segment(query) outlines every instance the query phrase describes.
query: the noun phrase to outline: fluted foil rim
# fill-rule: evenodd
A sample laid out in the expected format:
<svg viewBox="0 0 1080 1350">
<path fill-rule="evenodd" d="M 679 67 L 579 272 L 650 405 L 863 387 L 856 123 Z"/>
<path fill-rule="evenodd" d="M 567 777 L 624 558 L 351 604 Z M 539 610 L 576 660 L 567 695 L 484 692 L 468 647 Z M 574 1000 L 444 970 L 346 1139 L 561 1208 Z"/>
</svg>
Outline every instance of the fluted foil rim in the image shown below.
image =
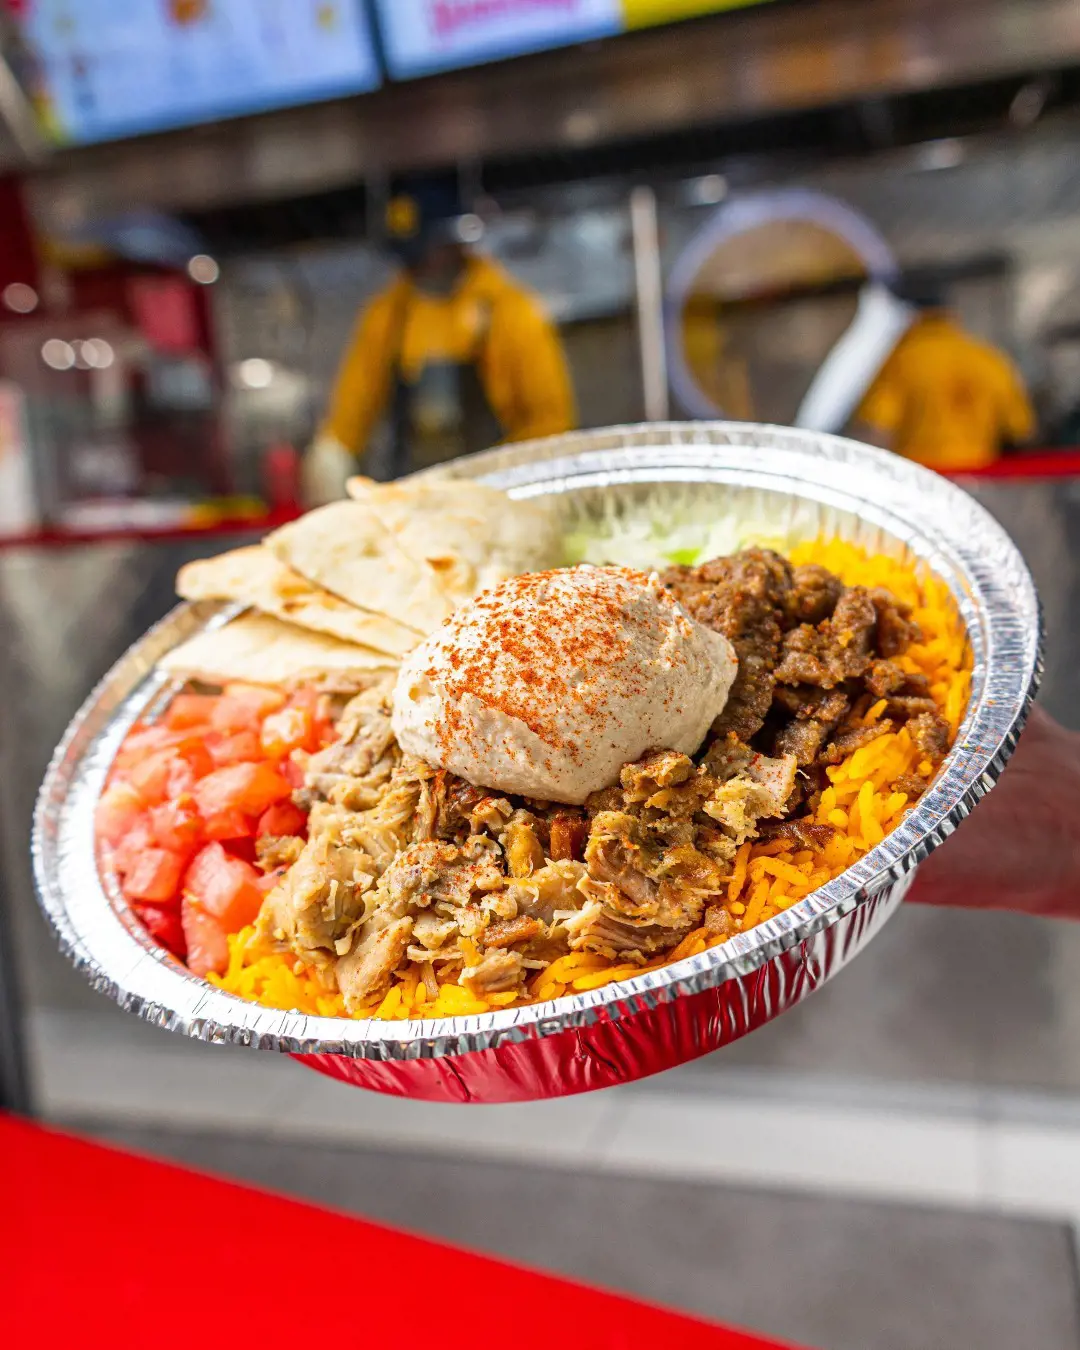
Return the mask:
<svg viewBox="0 0 1080 1350">
<path fill-rule="evenodd" d="M 899 542 L 948 581 L 968 625 L 974 653 L 973 696 L 960 734 L 936 781 L 901 825 L 859 863 L 791 909 L 699 956 L 614 984 L 542 1004 L 474 1016 L 411 1022 L 351 1021 L 269 1009 L 225 993 L 191 973 L 153 943 L 96 863 L 92 814 L 111 760 L 130 724 L 170 688 L 153 667 L 162 654 L 201 628 L 226 621 L 237 607 L 181 604 L 128 650 L 88 697 L 55 751 L 38 797 L 31 842 L 37 896 L 65 954 L 101 992 L 154 1025 L 209 1042 L 242 1044 L 307 1055 L 330 1054 L 378 1060 L 405 1060 L 464 1054 L 629 1016 L 682 995 L 697 993 L 758 971 L 884 891 L 907 887 L 914 869 L 948 836 L 995 784 L 1016 744 L 1042 673 L 1042 622 L 1035 585 L 1016 547 L 995 520 L 959 487 L 913 463 L 843 438 L 744 423 L 646 424 L 581 433 L 487 451 L 437 471 L 441 476 L 481 479 L 519 496 L 560 494 L 645 483 L 712 483 L 782 495 L 860 517 L 863 527 Z"/>
</svg>

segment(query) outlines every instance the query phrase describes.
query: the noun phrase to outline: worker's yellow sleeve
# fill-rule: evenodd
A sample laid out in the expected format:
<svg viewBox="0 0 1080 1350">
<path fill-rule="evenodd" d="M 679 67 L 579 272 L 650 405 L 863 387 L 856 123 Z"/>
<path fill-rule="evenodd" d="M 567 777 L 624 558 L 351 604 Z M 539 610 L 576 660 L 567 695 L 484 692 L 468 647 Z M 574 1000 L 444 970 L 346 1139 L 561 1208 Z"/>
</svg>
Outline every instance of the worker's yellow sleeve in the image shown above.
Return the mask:
<svg viewBox="0 0 1080 1350">
<path fill-rule="evenodd" d="M 1005 381 L 1002 393 L 1002 421 L 1006 440 L 1013 445 L 1022 445 L 1033 439 L 1036 428 L 1036 416 L 1019 372 L 1011 362 L 1006 362 Z"/>
<path fill-rule="evenodd" d="M 362 313 L 356 325 L 337 374 L 326 419 L 321 428 L 321 434 L 333 437 L 357 457 L 366 450 L 370 436 L 388 401 L 392 372 L 400 342 L 399 324 L 402 312 L 404 283 L 397 282 L 375 297 Z"/>
<path fill-rule="evenodd" d="M 731 350 L 729 332 L 719 321 L 719 304 L 695 297 L 687 303 L 682 312 L 682 335 L 684 354 L 692 376 L 699 389 L 713 404 L 719 415 L 740 420 L 754 420 L 752 391 L 746 361 Z"/>
<path fill-rule="evenodd" d="M 502 296 L 494 310 L 488 344 L 486 385 L 492 406 L 508 441 L 518 441 L 564 433 L 576 426 L 576 408 L 571 380 L 563 348 L 555 328 L 538 302 L 522 291 Z"/>
<path fill-rule="evenodd" d="M 893 369 L 893 362 L 890 358 L 877 377 L 857 410 L 854 419 L 891 438 L 897 433 L 903 421 L 904 411 L 902 389 Z"/>
</svg>

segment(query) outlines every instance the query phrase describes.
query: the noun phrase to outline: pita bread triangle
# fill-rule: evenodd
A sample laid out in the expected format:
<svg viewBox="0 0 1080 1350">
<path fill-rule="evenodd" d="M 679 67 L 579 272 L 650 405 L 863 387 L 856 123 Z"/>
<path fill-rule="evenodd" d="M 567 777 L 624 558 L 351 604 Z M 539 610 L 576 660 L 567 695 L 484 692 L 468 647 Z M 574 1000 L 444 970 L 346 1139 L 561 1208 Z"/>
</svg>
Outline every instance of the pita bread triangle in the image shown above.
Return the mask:
<svg viewBox="0 0 1080 1350">
<path fill-rule="evenodd" d="M 368 647 L 396 659 L 415 647 L 420 637 L 414 630 L 385 616 L 359 608 L 305 579 L 278 559 L 268 548 L 256 545 L 185 565 L 177 576 L 177 592 L 187 600 L 238 601 L 294 625 Z"/>
</svg>

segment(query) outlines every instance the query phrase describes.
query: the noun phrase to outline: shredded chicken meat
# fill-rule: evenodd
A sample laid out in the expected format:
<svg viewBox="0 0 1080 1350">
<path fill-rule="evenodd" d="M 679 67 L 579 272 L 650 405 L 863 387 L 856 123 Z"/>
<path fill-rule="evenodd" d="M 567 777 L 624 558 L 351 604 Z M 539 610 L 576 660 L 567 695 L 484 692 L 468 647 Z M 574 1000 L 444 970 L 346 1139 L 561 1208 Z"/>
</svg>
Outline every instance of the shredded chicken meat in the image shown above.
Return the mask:
<svg viewBox="0 0 1080 1350">
<path fill-rule="evenodd" d="M 312 757 L 296 801 L 309 811 L 309 839 L 268 840 L 259 846 L 263 867 L 278 876 L 259 917 L 260 937 L 315 967 L 327 988 L 340 991 L 350 1012 L 369 1006 L 406 967 L 419 965 L 430 988 L 450 977 L 477 997 L 522 996 L 527 979 L 559 957 L 578 950 L 637 965 L 673 949 L 696 928 L 729 938 L 738 926 L 720 901 L 741 844 L 774 837 L 820 848 L 833 831 L 811 819 L 827 766 L 905 723 L 921 753 L 934 765 L 948 752 L 949 730 L 922 677 L 909 675 L 897 659 L 920 634 L 908 610 L 887 592 L 846 587 L 822 566 L 794 567 L 770 550 L 751 549 L 695 568 L 674 568 L 664 580 L 694 618 L 725 634 L 736 650 L 740 668 L 726 706 L 696 758 L 662 748 L 623 768 L 619 782 L 576 807 L 498 795 L 402 753 L 390 727 L 390 684 L 382 683 L 352 698 L 341 710 L 335 743 Z M 914 800 L 926 785 L 920 778 L 895 786 Z"/>
</svg>

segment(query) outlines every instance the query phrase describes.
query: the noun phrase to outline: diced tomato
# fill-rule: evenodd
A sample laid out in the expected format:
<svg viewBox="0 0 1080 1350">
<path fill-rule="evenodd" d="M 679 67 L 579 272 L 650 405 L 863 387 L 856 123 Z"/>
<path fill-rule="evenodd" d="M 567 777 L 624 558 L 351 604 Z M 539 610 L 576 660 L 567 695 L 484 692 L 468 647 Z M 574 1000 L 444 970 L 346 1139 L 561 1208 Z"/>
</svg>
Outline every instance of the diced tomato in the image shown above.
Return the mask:
<svg viewBox="0 0 1080 1350">
<path fill-rule="evenodd" d="M 173 698 L 164 716 L 165 725 L 173 730 L 188 730 L 202 727 L 209 724 L 212 712 L 218 701 L 217 697 L 213 695 L 180 694 Z"/>
<path fill-rule="evenodd" d="M 186 895 L 181 910 L 181 924 L 186 947 L 186 964 L 193 973 L 201 977 L 212 972 L 220 974 L 226 969 L 228 962 L 228 948 L 226 932 L 219 921 Z"/>
<path fill-rule="evenodd" d="M 212 718 L 212 727 L 226 735 L 231 735 L 244 730 L 258 730 L 260 719 L 255 709 L 251 704 L 238 699 L 228 699 L 222 696 L 215 707 Z"/>
<path fill-rule="evenodd" d="M 223 697 L 248 702 L 259 710 L 257 715 L 261 717 L 284 706 L 288 698 L 284 692 L 277 688 L 245 681 L 235 681 L 224 685 Z"/>
<path fill-rule="evenodd" d="M 253 834 L 246 838 L 229 841 L 226 846 L 230 855 L 241 859 L 255 867 L 257 863 L 257 842 Z M 260 878 L 262 874 L 260 868 L 257 868 Z M 255 822 L 252 822 L 252 830 L 255 826 Z"/>
<path fill-rule="evenodd" d="M 186 959 L 187 947 L 179 908 L 165 908 L 150 904 L 136 902 L 133 907 L 141 921 L 155 941 L 166 948 L 182 961 Z"/>
<path fill-rule="evenodd" d="M 264 896 L 274 889 L 284 876 L 288 869 L 284 866 L 275 869 L 271 872 L 260 875 L 256 883 L 261 892 Z"/>
<path fill-rule="evenodd" d="M 172 730 L 162 724 L 146 727 L 140 727 L 129 734 L 120 748 L 114 763 L 114 769 L 125 770 L 158 751 L 176 746 L 191 738 L 190 731 Z"/>
<path fill-rule="evenodd" d="M 244 730 L 209 743 L 209 753 L 215 767 L 222 767 L 243 762 L 257 762 L 265 757 L 258 733 L 253 730 Z"/>
<path fill-rule="evenodd" d="M 95 809 L 95 826 L 98 837 L 107 844 L 114 846 L 133 828 L 145 809 L 145 804 L 139 792 L 129 783 L 119 779 L 106 788 Z"/>
<path fill-rule="evenodd" d="M 130 734 L 123 743 L 114 762 L 114 769 L 122 772 L 130 769 L 150 756 L 163 751 L 177 751 L 189 756 L 194 755 L 196 759 L 208 740 L 218 734 L 208 725 L 173 730 L 162 724 L 138 730 Z"/>
<path fill-rule="evenodd" d="M 331 703 L 325 694 L 317 694 L 310 690 L 298 690 L 289 701 L 289 707 L 301 707 L 312 714 L 312 739 L 318 752 L 338 737 L 338 731 L 331 716 Z"/>
<path fill-rule="evenodd" d="M 226 932 L 235 932 L 255 921 L 261 904 L 263 894 L 257 885 L 260 875 L 251 864 L 229 854 L 220 843 L 213 842 L 204 847 L 189 866 L 183 881 L 184 894 L 220 922 Z"/>
<path fill-rule="evenodd" d="M 157 805 L 166 800 L 191 791 L 197 781 L 212 771 L 215 766 L 210 753 L 202 743 L 190 739 L 147 756 L 127 769 L 128 779 L 149 805 Z"/>
<path fill-rule="evenodd" d="M 307 818 L 305 813 L 288 799 L 273 804 L 259 819 L 256 831 L 256 837 L 277 837 L 302 834 L 306 831 Z"/>
<path fill-rule="evenodd" d="M 148 805 L 157 805 L 166 799 L 168 788 L 169 772 L 175 758 L 173 750 L 162 750 L 147 756 L 131 766 L 128 772 L 128 780 Z"/>
<path fill-rule="evenodd" d="M 202 778 L 212 771 L 215 766 L 215 761 L 209 744 L 201 738 L 197 740 L 192 740 L 177 748 L 177 755 L 190 764 L 198 778 Z"/>
<path fill-rule="evenodd" d="M 200 777 L 189 759 L 177 756 L 171 761 L 166 782 L 166 801 L 191 796 L 194 788 Z"/>
<path fill-rule="evenodd" d="M 139 856 L 146 850 L 157 846 L 150 824 L 148 815 L 139 817 L 112 852 L 111 860 L 118 873 L 125 875 L 136 867 Z"/>
<path fill-rule="evenodd" d="M 284 758 L 297 749 L 312 751 L 319 749 L 320 742 L 312 713 L 307 709 L 299 707 L 288 707 L 269 715 L 263 721 L 261 732 L 261 745 L 266 755 L 276 759 Z"/>
<path fill-rule="evenodd" d="M 229 733 L 252 728 L 265 716 L 283 707 L 287 697 L 280 691 L 256 685 L 235 683 L 226 686 L 224 694 L 216 700 L 210 722 L 216 729 Z"/>
<path fill-rule="evenodd" d="M 234 808 L 230 808 L 205 818 L 204 831 L 207 839 L 213 841 L 236 841 L 251 837 L 255 834 L 256 824 L 255 819 Z"/>
<path fill-rule="evenodd" d="M 206 819 L 228 809 L 237 809 L 247 815 L 260 816 L 268 807 L 290 795 L 292 790 L 290 783 L 267 762 L 237 764 L 214 771 L 196 785 L 194 794 L 200 810 Z"/>
<path fill-rule="evenodd" d="M 162 904 L 179 898 L 179 886 L 185 867 L 185 859 L 180 855 L 161 848 L 149 847 L 140 851 L 135 857 L 122 882 L 124 892 L 129 898 Z"/>
<path fill-rule="evenodd" d="M 302 709 L 311 713 L 313 718 L 319 715 L 320 710 L 327 700 L 327 696 L 323 693 L 311 688 L 300 688 L 291 692 L 288 698 L 288 707 Z"/>
<path fill-rule="evenodd" d="M 330 701 L 325 694 L 313 690 L 303 689 L 294 692 L 290 697 L 288 706 L 310 713 L 313 727 L 312 740 L 309 748 L 314 751 L 322 748 L 336 738 L 336 729 L 330 714 Z"/>
<path fill-rule="evenodd" d="M 190 743 L 177 748 L 168 772 L 166 796 L 171 800 L 191 793 L 197 781 L 213 771 L 215 764 L 207 747 L 201 743 Z"/>
<path fill-rule="evenodd" d="M 157 843 L 173 852 L 190 857 L 204 841 L 205 836 L 204 823 L 191 794 L 185 794 L 150 810 L 149 814 L 150 828 Z"/>
<path fill-rule="evenodd" d="M 228 935 L 255 921 L 264 896 L 280 881 L 280 872 L 267 876 L 254 866 L 257 834 L 279 836 L 306 832 L 306 815 L 288 799 L 303 782 L 307 759 L 333 735 L 325 696 L 305 691 L 290 697 L 277 690 L 253 684 L 232 684 L 220 695 L 177 695 L 158 724 L 136 726 L 117 754 L 110 782 L 98 804 L 94 826 L 129 900 L 152 935 L 199 974 L 225 969 Z"/>
</svg>

